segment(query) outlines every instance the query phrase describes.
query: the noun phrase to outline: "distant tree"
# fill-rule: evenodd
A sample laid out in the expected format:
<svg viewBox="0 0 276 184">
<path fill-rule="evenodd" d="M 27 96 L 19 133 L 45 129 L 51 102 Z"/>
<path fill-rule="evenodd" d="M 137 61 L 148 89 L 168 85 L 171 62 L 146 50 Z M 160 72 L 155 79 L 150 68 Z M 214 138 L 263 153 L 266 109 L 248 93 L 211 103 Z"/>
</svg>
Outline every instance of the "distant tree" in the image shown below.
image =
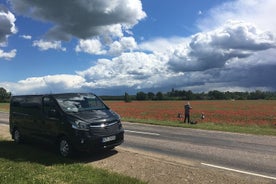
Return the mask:
<svg viewBox="0 0 276 184">
<path fill-rule="evenodd" d="M 163 100 L 163 93 L 161 92 L 157 92 L 156 96 L 157 100 Z"/>
<path fill-rule="evenodd" d="M 147 98 L 147 94 L 143 92 L 138 92 L 136 95 L 136 100 L 146 100 Z"/>
<path fill-rule="evenodd" d="M 154 93 L 150 92 L 149 91 L 147 95 L 149 100 L 153 100 L 155 95 Z"/>
<path fill-rule="evenodd" d="M 249 98 L 253 100 L 264 99 L 265 99 L 265 93 L 259 90 L 254 91 L 256 92 L 252 92 L 249 94 Z"/>
<path fill-rule="evenodd" d="M 3 102 L 8 101 L 9 97 L 10 99 L 11 93 L 9 93 L 6 91 L 7 90 L 2 87 L 0 87 L 0 102 Z"/>
<path fill-rule="evenodd" d="M 194 99 L 194 95 L 192 91 L 190 90 L 186 92 L 187 101 L 188 100 L 193 100 Z"/>
<path fill-rule="evenodd" d="M 210 100 L 220 100 L 225 99 L 224 93 L 216 90 L 208 92 L 208 96 Z"/>
<path fill-rule="evenodd" d="M 131 98 L 128 93 L 125 93 L 124 97 L 124 101 L 127 102 L 131 102 Z"/>
</svg>

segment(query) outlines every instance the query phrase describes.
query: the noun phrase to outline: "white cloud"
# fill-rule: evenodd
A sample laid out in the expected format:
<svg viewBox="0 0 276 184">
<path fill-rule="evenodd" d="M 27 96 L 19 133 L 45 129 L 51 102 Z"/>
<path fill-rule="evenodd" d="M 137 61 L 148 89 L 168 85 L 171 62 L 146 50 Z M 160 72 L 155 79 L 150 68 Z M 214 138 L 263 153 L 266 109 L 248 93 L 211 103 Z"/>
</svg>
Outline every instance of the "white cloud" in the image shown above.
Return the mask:
<svg viewBox="0 0 276 184">
<path fill-rule="evenodd" d="M 76 52 L 84 52 L 89 54 L 102 55 L 108 54 L 110 55 L 117 56 L 123 53 L 124 52 L 132 51 L 137 48 L 137 44 L 134 38 L 132 37 L 121 37 L 117 42 L 117 40 L 109 44 L 105 45 L 102 43 L 100 38 L 96 38 L 83 40 L 81 39 L 75 49 Z"/>
<path fill-rule="evenodd" d="M 176 49 L 177 48 L 181 47 L 182 48 L 185 43 L 187 44 L 190 42 L 191 38 L 177 37 L 174 37 L 170 38 L 157 38 L 147 41 L 145 41 L 139 44 L 138 47 L 139 49 L 147 52 L 150 51 L 154 53 L 166 53 L 167 55 L 171 55 Z"/>
<path fill-rule="evenodd" d="M 16 51 L 17 53 L 16 49 L 14 49 L 9 52 L 4 52 L 4 51 L 0 49 L 0 58 L 5 58 L 3 59 L 9 60 L 15 57 L 16 55 Z"/>
<path fill-rule="evenodd" d="M 30 35 L 20 35 L 20 37 L 27 40 L 31 40 L 32 38 L 32 36 Z"/>
<path fill-rule="evenodd" d="M 235 89 L 252 91 L 253 89 L 270 90 L 276 90 L 276 83 L 270 79 L 276 69 L 276 62 L 275 58 L 276 48 L 276 43 L 274 25 L 270 24 L 270 26 L 265 27 L 257 21 L 256 24 L 244 20 L 242 15 L 246 14 L 247 20 L 254 20 L 255 14 L 248 14 L 247 8 L 242 12 L 239 5 L 242 1 L 236 1 L 231 8 L 231 12 L 216 12 L 212 18 L 208 17 L 208 23 L 201 20 L 203 31 L 194 35 L 189 38 L 170 39 L 160 38 L 139 44 L 139 48 L 146 51 L 150 51 L 156 55 L 162 56 L 163 60 L 167 62 L 168 72 L 178 73 L 180 76 L 174 76 L 169 79 L 164 81 L 163 86 L 172 86 L 188 90 L 205 91 L 217 89 L 220 90 L 226 90 Z M 261 3 L 260 8 L 267 7 L 266 3 L 273 5 L 272 1 L 254 1 Z M 237 19 L 230 20 L 226 18 L 228 14 L 235 15 Z M 266 17 L 265 21 L 273 19 L 271 17 Z M 223 7 L 218 7 L 214 10 L 221 9 Z M 255 4 L 255 10 L 259 7 Z"/>
<path fill-rule="evenodd" d="M 101 36 L 103 44 L 106 45 L 107 45 L 111 44 L 114 40 L 115 39 L 120 38 L 124 36 L 123 30 L 128 31 L 124 29 L 124 27 L 120 24 L 114 24 L 116 25 L 112 25 L 106 26 L 106 29 L 101 32 L 100 36 Z"/>
<path fill-rule="evenodd" d="M 91 1 L 83 0 L 74 1 L 60 0 L 58 2 L 54 0 L 41 1 L 31 0 L 10 0 L 11 3 L 15 11 L 19 14 L 30 17 L 34 19 L 50 22 L 54 25 L 47 33 L 48 38 L 56 40 L 70 40 L 72 36 L 81 39 L 89 39 L 94 36 L 109 34 L 108 37 L 117 36 L 122 37 L 122 31 L 130 29 L 142 19 L 146 17 L 146 13 L 142 9 L 142 4 L 140 0 L 113 0 L 109 1 L 95 0 Z"/>
<path fill-rule="evenodd" d="M 16 34 L 17 32 L 17 28 L 15 27 L 15 23 L 16 19 L 14 15 L 3 6 L 0 3 L 0 46 L 5 46 L 7 41 L 8 36 L 10 36 L 12 34 Z"/>
<path fill-rule="evenodd" d="M 110 46 L 110 48 L 108 53 L 112 55 L 119 55 L 123 53 L 123 52 L 132 51 L 136 49 L 137 48 L 137 44 L 134 38 L 132 37 L 123 37 L 118 41 L 113 42 Z"/>
<path fill-rule="evenodd" d="M 259 51 L 276 48 L 276 40 L 271 32 L 265 32 L 260 30 L 255 26 L 245 22 L 228 21 L 223 25 L 215 29 L 208 32 L 202 32 L 195 35 L 190 38 L 192 38 L 189 43 L 185 42 L 182 47 L 176 48 L 171 57 L 170 62 L 171 68 L 176 71 L 200 71 L 209 69 L 214 68 L 223 68 L 226 62 L 234 58 L 239 58 L 241 62 L 243 58 L 247 58 L 252 55 Z"/>
<path fill-rule="evenodd" d="M 61 42 L 62 41 L 51 41 L 39 40 L 35 40 L 34 42 L 33 40 L 33 45 L 34 47 L 38 47 L 40 50 L 45 51 L 51 49 L 57 50 L 66 51 L 66 48 L 62 47 Z"/>
<path fill-rule="evenodd" d="M 147 88 L 154 87 L 159 85 L 161 81 L 165 80 L 172 75 L 166 72 L 165 62 L 161 60 L 156 56 L 152 54 L 147 54 L 140 52 L 135 52 L 131 53 L 124 53 L 120 56 L 112 59 L 113 60 L 103 59 L 99 60 L 95 66 L 93 66 L 86 70 L 77 72 L 77 74 L 85 78 L 88 86 L 94 88 L 103 88 L 116 87 L 120 86 L 137 88 L 139 87 L 143 88 Z"/>
<path fill-rule="evenodd" d="M 101 43 L 98 39 L 91 39 L 83 40 L 81 39 L 75 49 L 76 52 L 83 52 L 91 54 L 101 55 L 107 53 L 105 52 L 107 51 L 103 50 L 103 47 Z"/>
<path fill-rule="evenodd" d="M 190 38 L 172 38 L 168 39 L 160 38 L 139 44 L 139 48 L 146 51 L 150 51 L 162 58 L 168 62 L 168 67 L 175 72 L 184 72 L 203 71 L 215 68 L 223 68 L 233 60 L 237 59 L 240 63 L 244 62 L 248 62 L 249 56 L 253 56 L 262 51 L 276 48 L 276 39 L 272 32 L 262 30 L 252 24 L 241 21 L 227 21 L 221 26 L 207 32 L 201 32 L 191 36 Z M 270 56 L 268 55 L 263 55 L 263 60 Z"/>
<path fill-rule="evenodd" d="M 52 75 L 46 76 L 38 79 L 42 79 L 47 86 L 50 86 L 52 89 L 53 91 L 56 87 L 56 89 L 67 89 L 65 90 L 72 89 L 78 89 L 82 86 L 85 81 L 81 76 L 75 75 L 61 74 L 59 75 Z M 26 81 L 21 81 L 24 82 Z"/>
<path fill-rule="evenodd" d="M 272 32 L 276 32 L 276 18 L 272 18 L 276 16 L 275 8 L 276 6 L 276 0 L 235 0 L 233 1 L 228 1 L 210 10 L 207 15 L 198 21 L 198 26 L 203 31 L 215 29 L 216 27 L 220 26 L 229 20 L 242 21 L 250 23 L 255 25 L 263 30 L 268 30 Z"/>
<path fill-rule="evenodd" d="M 14 15 L 3 6 L 0 3 L 0 47 L 4 47 L 7 46 L 7 40 L 10 35 L 15 34 L 17 33 L 17 29 L 15 25 L 15 23 L 16 19 Z M 3 51 L 5 50 L 0 49 L 0 59 L 2 58 L 6 60 L 9 60 L 15 57 L 16 55 L 16 49 L 14 49 L 8 52 Z"/>
<path fill-rule="evenodd" d="M 24 80 L 21 80 L 15 83 L 0 83 L 0 86 L 2 86 L 9 91 L 14 95 L 27 94 L 33 94 L 50 93 L 55 92 L 55 93 L 67 91 L 67 92 L 71 92 L 80 91 L 81 88 L 85 81 L 81 76 L 75 75 L 59 74 L 61 75 L 50 75 L 42 77 L 31 77 Z"/>
</svg>

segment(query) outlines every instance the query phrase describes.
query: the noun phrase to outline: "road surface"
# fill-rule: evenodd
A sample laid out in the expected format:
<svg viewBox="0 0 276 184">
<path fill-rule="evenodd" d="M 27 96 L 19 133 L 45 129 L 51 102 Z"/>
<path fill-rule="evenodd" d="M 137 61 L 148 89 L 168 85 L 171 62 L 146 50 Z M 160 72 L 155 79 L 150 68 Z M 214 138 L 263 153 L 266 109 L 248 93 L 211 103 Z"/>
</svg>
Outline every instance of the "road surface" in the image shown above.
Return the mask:
<svg viewBox="0 0 276 184">
<path fill-rule="evenodd" d="M 145 125 L 124 122 L 124 125 L 126 132 L 125 142 L 122 147 L 128 147 L 135 148 L 182 158 L 191 160 L 210 167 L 220 167 L 226 169 L 233 169 L 244 172 L 252 173 L 259 175 L 270 176 L 276 180 L 276 136 L 261 136 L 233 133 L 229 133 L 214 131 L 208 131 L 192 129 L 169 127 Z"/>
</svg>

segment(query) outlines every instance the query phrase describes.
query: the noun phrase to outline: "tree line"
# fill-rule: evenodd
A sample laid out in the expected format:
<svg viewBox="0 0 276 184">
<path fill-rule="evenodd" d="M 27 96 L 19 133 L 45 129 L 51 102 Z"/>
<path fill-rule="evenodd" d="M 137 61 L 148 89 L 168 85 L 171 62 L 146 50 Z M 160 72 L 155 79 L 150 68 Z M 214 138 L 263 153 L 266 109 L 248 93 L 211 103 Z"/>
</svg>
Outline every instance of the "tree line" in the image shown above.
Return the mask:
<svg viewBox="0 0 276 184">
<path fill-rule="evenodd" d="M 262 91 L 258 90 L 251 92 L 228 92 L 230 91 L 222 92 L 217 90 L 213 90 L 206 93 L 205 92 L 199 93 L 194 93 L 191 91 L 180 90 L 176 90 L 172 89 L 172 91 L 165 94 L 169 97 L 178 98 L 182 100 L 257 100 L 261 99 L 270 100 L 276 100 L 276 92 Z"/>
<path fill-rule="evenodd" d="M 127 102 L 129 102 L 133 100 L 143 101 L 144 100 L 257 100 L 261 99 L 270 100 L 276 100 L 276 92 L 263 91 L 257 90 L 253 92 L 223 92 L 216 90 L 211 91 L 207 92 L 195 93 L 190 90 L 186 91 L 187 90 L 177 90 L 173 89 L 169 92 L 159 92 L 155 93 L 151 92 L 147 92 L 147 93 L 142 91 L 138 92 L 134 95 L 130 95 L 127 93 L 123 94 L 125 95 L 117 96 L 102 96 L 100 97 L 104 100 L 123 100 Z M 9 102 L 10 98 L 12 94 L 2 87 L 0 87 L 0 102 Z"/>
<path fill-rule="evenodd" d="M 175 90 L 173 89 L 169 92 L 164 93 L 160 92 L 155 93 L 151 92 L 147 92 L 147 93 L 141 91 L 136 93 L 136 95 L 130 95 L 126 93 L 122 96 L 103 96 L 101 97 L 105 100 L 123 100 L 127 102 L 129 102 L 133 100 L 143 101 L 144 100 L 261 100 L 259 99 L 268 100 L 276 100 L 276 92 L 272 92 L 264 91 L 257 90 L 253 92 L 223 92 L 216 90 L 210 91 L 206 93 L 204 92 L 199 93 L 195 93 L 190 90 L 186 91 L 187 90 Z"/>
</svg>

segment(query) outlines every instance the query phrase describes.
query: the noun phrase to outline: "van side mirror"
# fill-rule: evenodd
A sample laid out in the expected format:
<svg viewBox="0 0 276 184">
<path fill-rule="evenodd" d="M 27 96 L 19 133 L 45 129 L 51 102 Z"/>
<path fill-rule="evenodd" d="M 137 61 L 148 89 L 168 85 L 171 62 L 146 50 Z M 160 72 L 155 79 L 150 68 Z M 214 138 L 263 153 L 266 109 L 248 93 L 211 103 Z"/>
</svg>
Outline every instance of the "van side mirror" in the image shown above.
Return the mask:
<svg viewBox="0 0 276 184">
<path fill-rule="evenodd" d="M 50 109 L 48 112 L 48 117 L 55 118 L 59 118 L 59 114 L 57 110 L 55 109 Z"/>
</svg>

